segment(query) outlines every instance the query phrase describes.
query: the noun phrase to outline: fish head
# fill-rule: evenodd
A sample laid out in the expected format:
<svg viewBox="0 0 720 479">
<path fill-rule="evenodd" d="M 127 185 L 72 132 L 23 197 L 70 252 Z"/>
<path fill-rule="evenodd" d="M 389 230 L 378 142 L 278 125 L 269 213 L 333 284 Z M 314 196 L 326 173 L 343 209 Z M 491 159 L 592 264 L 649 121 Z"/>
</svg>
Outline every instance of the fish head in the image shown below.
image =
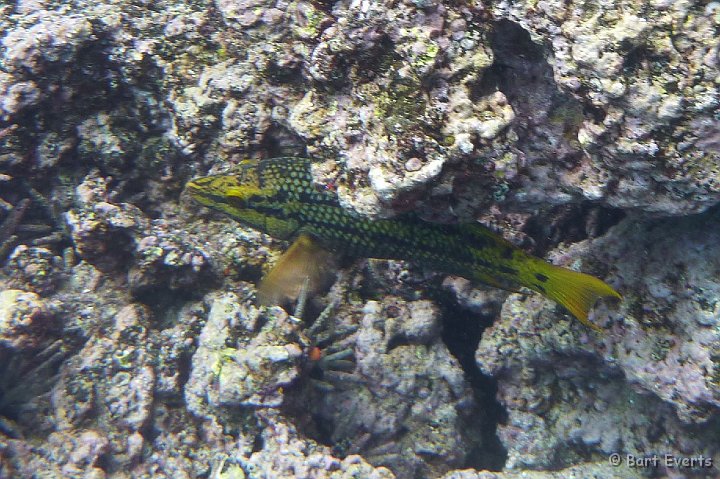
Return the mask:
<svg viewBox="0 0 720 479">
<path fill-rule="evenodd" d="M 264 181 L 257 172 L 256 162 L 246 161 L 240 164 L 237 169 L 229 174 L 214 175 L 193 179 L 187 183 L 186 190 L 190 197 L 200 204 L 215 210 L 223 212 L 238 221 L 280 239 L 286 239 L 292 236 L 299 228 L 298 222 L 289 211 L 289 207 L 285 192 L 270 182 Z"/>
</svg>

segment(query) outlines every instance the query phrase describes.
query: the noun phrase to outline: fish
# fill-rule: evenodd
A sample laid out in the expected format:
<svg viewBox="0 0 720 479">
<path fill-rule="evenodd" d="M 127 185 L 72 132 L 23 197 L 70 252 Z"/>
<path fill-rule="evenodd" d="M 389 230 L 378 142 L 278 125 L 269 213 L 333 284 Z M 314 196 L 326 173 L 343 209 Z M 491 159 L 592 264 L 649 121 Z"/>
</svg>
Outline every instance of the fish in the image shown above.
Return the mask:
<svg viewBox="0 0 720 479">
<path fill-rule="evenodd" d="M 197 178 L 187 182 L 186 191 L 199 204 L 224 213 L 241 223 L 281 240 L 293 240 L 292 244 L 258 286 L 258 297 L 261 304 L 279 304 L 283 301 L 296 299 L 304 291 L 315 291 L 323 283 L 326 271 L 333 268 L 338 258 L 342 256 L 406 260 L 436 271 L 463 277 L 469 280 L 512 291 L 525 287 L 537 292 L 561 305 L 583 324 L 596 331 L 602 331 L 600 327 L 589 320 L 590 311 L 600 298 L 622 299 L 621 295 L 605 282 L 593 276 L 554 265 L 526 252 L 479 223 L 441 224 L 424 221 L 412 212 L 389 219 L 375 219 L 361 216 L 342 207 L 334 188 L 315 183 L 311 174 L 312 160 L 307 158 L 281 157 L 261 160 L 244 160 L 230 173 Z"/>
</svg>

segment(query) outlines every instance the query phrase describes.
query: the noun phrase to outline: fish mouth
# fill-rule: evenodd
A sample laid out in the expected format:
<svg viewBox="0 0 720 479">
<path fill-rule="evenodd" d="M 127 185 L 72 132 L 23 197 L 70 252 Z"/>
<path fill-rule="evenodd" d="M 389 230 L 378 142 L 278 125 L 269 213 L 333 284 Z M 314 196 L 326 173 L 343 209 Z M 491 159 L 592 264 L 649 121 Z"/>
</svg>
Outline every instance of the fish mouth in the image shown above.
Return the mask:
<svg viewBox="0 0 720 479">
<path fill-rule="evenodd" d="M 192 181 L 189 181 L 185 186 L 183 193 L 192 197 L 197 197 L 200 193 L 200 189 L 198 185 Z"/>
<path fill-rule="evenodd" d="M 192 195 L 202 195 L 208 192 L 209 188 L 209 185 L 212 181 L 213 177 L 207 176 L 193 179 L 187 182 L 185 186 L 185 191 Z"/>
<path fill-rule="evenodd" d="M 192 181 L 188 181 L 185 186 L 185 191 L 189 193 L 197 193 L 199 189 L 199 185 L 193 180 Z"/>
<path fill-rule="evenodd" d="M 208 197 L 208 193 L 205 188 L 194 180 L 187 182 L 182 194 L 191 198 L 196 201 L 201 201 L 207 197 Z"/>
<path fill-rule="evenodd" d="M 215 186 L 214 181 L 218 178 L 213 176 L 196 178 L 187 182 L 182 194 L 188 196 L 193 200 L 201 205 L 209 207 L 217 207 L 222 204 L 227 203 L 227 197 Z"/>
</svg>

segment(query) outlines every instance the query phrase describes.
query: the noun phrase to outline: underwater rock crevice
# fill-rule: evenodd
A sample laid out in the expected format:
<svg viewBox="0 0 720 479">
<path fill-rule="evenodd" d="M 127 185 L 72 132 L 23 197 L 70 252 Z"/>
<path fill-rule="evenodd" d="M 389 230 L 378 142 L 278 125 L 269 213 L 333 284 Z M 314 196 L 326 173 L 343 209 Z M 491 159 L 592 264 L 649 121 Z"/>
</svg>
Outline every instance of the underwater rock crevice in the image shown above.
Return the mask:
<svg viewBox="0 0 720 479">
<path fill-rule="evenodd" d="M 515 146 L 531 161 L 550 161 L 545 158 L 548 147 L 557 151 L 557 161 L 567 161 L 572 164 L 576 163 L 578 153 L 577 132 L 584 118 L 584 108 L 578 100 L 560 90 L 554 78 L 551 51 L 546 47 L 533 42 L 528 31 L 513 21 L 503 19 L 494 23 L 488 37 L 494 59 L 493 63 L 483 75 L 474 93 L 478 98 L 498 90 L 502 92 L 515 113 L 512 127 L 519 136 Z"/>
<path fill-rule="evenodd" d="M 507 451 L 497 435 L 497 425 L 507 423 L 507 411 L 497 399 L 498 384 L 495 378 L 482 372 L 475 359 L 475 352 L 485 329 L 492 323 L 492 318 L 470 313 L 444 301 L 441 306 L 443 311 L 443 324 L 442 339 L 450 352 L 458 361 L 472 388 L 477 405 L 475 406 L 476 412 L 482 415 L 480 419 L 473 417 L 473 420 L 481 420 L 481 441 L 467 454 L 465 466 L 480 470 L 499 471 L 503 470 L 507 459 Z"/>
<path fill-rule="evenodd" d="M 274 122 L 264 134 L 258 149 L 260 151 L 269 158 L 286 156 L 307 157 L 307 146 L 301 137 L 289 128 L 281 124 Z"/>
<path fill-rule="evenodd" d="M 528 31 L 518 24 L 504 18 L 494 23 L 489 33 L 490 46 L 494 57 L 494 62 L 483 75 L 483 81 L 486 87 L 492 86 L 504 93 L 513 106 L 523 107 L 519 101 L 533 94 L 546 93 L 529 91 L 524 86 L 533 85 L 543 90 L 551 89 L 557 90 L 553 77 L 552 68 L 547 59 L 547 53 L 544 47 L 533 42 Z"/>
<path fill-rule="evenodd" d="M 603 236 L 611 228 L 620 222 L 627 215 L 623 209 L 602 206 L 589 201 L 564 205 L 557 207 L 546 217 L 531 216 L 522 231 L 534 240 L 533 253 L 541 256 L 562 242 L 568 244 L 574 243 Z"/>
</svg>

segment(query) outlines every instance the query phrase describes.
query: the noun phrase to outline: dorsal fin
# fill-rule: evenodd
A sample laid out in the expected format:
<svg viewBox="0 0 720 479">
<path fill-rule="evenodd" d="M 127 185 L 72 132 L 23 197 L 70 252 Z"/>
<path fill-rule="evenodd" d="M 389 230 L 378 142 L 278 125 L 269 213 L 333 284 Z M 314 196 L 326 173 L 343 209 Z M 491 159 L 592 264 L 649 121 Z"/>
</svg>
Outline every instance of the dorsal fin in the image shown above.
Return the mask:
<svg viewBox="0 0 720 479">
<path fill-rule="evenodd" d="M 506 247 L 510 250 L 519 249 L 504 238 L 487 227 L 479 223 L 463 223 L 458 225 L 458 227 L 464 237 L 473 240 L 473 247 L 479 248 L 484 246 L 501 247 Z"/>
</svg>

